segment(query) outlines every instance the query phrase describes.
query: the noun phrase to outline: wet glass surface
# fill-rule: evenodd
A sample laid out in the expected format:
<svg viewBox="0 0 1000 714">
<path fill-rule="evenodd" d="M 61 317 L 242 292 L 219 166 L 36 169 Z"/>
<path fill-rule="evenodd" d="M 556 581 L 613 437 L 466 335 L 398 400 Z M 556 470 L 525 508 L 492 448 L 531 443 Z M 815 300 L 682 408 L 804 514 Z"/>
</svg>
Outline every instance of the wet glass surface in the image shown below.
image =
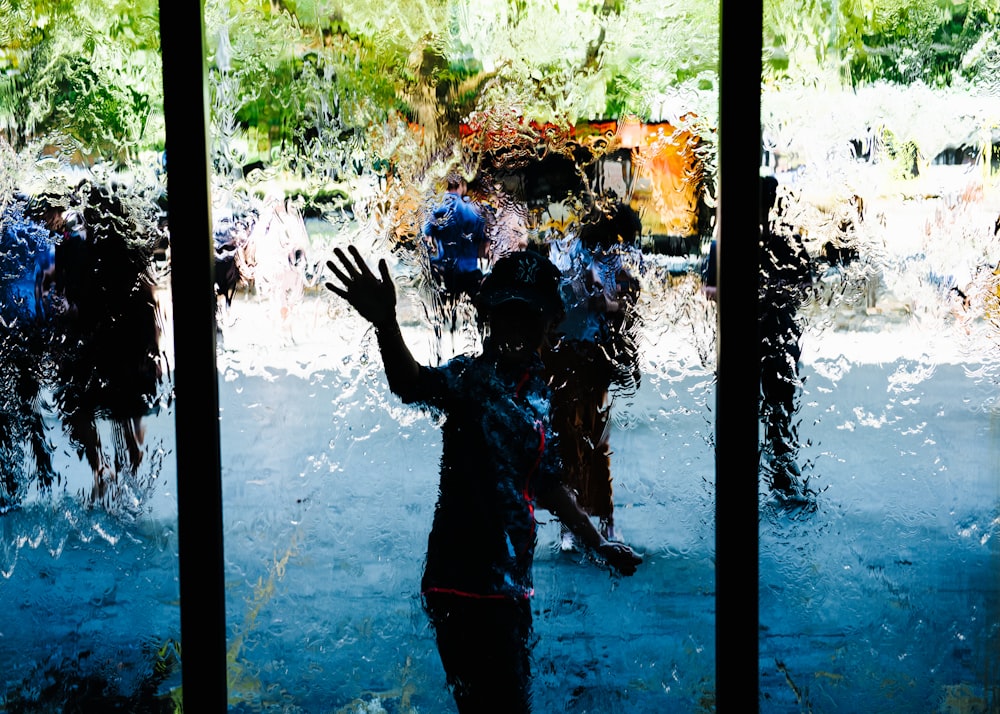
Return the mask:
<svg viewBox="0 0 1000 714">
<path fill-rule="evenodd" d="M 175 481 L 171 359 L 168 235 L 163 164 L 162 95 L 156 3 L 113 4 L 7 4 L 0 15 L 0 531 L 0 602 L 0 669 L 5 673 L 0 708 L 9 711 L 93 710 L 111 705 L 137 712 L 169 705 L 180 680 Z"/>
<path fill-rule="evenodd" d="M 785 308 L 786 327 L 763 332 L 786 346 L 762 377 L 784 395 L 783 428 L 767 433 L 767 410 L 762 417 L 761 624 L 761 704 L 764 711 L 989 711 L 997 707 L 996 668 L 1000 606 L 997 545 L 1000 485 L 996 468 L 996 268 L 1000 255 L 997 231 L 997 115 L 994 41 L 980 32 L 992 22 L 970 5 L 935 12 L 927 2 L 881 8 L 864 18 L 845 6 L 834 12 L 802 15 L 792 28 L 780 2 L 765 8 L 765 68 L 762 99 L 763 173 L 777 179 L 777 202 L 769 217 L 774 233 L 805 251 L 810 269 L 795 286 L 780 287 L 780 278 L 794 273 L 795 260 L 772 261 L 770 274 L 778 276 L 764 309 L 775 329 Z"/>
<path fill-rule="evenodd" d="M 592 299 L 627 303 L 627 317 L 605 348 L 612 353 L 607 422 L 616 534 L 645 557 L 636 576 L 617 578 L 565 544 L 558 523 L 542 510 L 534 567 L 536 711 L 711 711 L 714 700 L 714 436 L 716 313 L 700 269 L 714 230 L 718 7 L 700 3 L 359 3 L 282 5 L 206 4 L 210 89 L 231 709 L 238 711 L 452 711 L 453 704 L 418 591 L 437 494 L 441 441 L 439 416 L 404 405 L 387 390 L 373 330 L 324 286 L 331 249 L 356 243 L 367 258 L 386 258 L 397 285 L 402 331 L 419 361 L 433 365 L 483 346 L 469 299 L 442 295 L 423 229 L 452 172 L 464 177 L 492 249 L 477 262 L 487 272 L 498 255 L 525 248 L 546 251 L 566 274 L 567 336 L 593 334 Z M 778 179 L 770 233 L 762 243 L 765 355 L 761 418 L 761 711 L 992 711 L 997 705 L 998 590 L 996 438 L 997 328 L 996 48 L 985 9 L 934 13 L 930 3 L 904 3 L 906 12 L 854 16 L 773 4 L 765 6 L 764 173 Z M 4 8 L 0 41 L 0 149 L 3 462 L 1 478 L 0 647 L 7 708 L 105 701 L 168 707 L 180 684 L 168 273 L 155 6 Z M 622 203 L 637 213 L 640 231 L 614 221 Z M 568 351 L 567 381 L 584 371 Z"/>
<path fill-rule="evenodd" d="M 432 366 L 483 348 L 465 270 L 488 272 L 499 257 L 516 250 L 540 250 L 563 270 L 566 312 L 557 381 L 607 388 L 611 396 L 593 424 L 580 416 L 572 458 L 601 470 L 603 419 L 609 436 L 615 534 L 641 551 L 646 560 L 633 578 L 613 577 L 578 550 L 564 550 L 559 524 L 542 509 L 534 566 L 535 710 L 616 711 L 696 710 L 713 700 L 713 432 L 714 306 L 700 295 L 697 271 L 711 213 L 717 29 L 714 7 L 587 3 L 576 5 L 477 3 L 403 8 L 349 6 L 336 23 L 299 11 L 308 51 L 278 56 L 265 68 L 263 54 L 279 52 L 271 33 L 285 32 L 283 15 L 225 17 L 220 6 L 208 6 L 215 133 L 216 242 L 220 264 L 235 265 L 232 301 L 220 297 L 219 361 L 232 699 L 242 711 L 271 711 L 281 706 L 403 712 L 455 710 L 419 592 L 437 495 L 442 445 L 440 416 L 401 403 L 387 388 L 374 333 L 344 301 L 324 289 L 333 248 L 356 244 L 371 263 L 384 257 L 398 288 L 398 311 L 404 336 L 419 361 Z M 485 245 L 477 260 L 446 227 L 462 209 L 442 202 L 451 173 L 465 179 L 468 204 L 482 216 Z M 249 91 L 248 81 L 282 82 L 288 71 L 297 80 L 282 92 L 288 123 L 271 122 Z M 608 327 L 590 305 L 622 300 L 620 325 Z M 595 527 L 608 512 L 607 493 L 589 493 Z M 633 81 L 656 72 L 675 77 L 663 91 Z M 685 25 L 696 28 L 683 46 L 657 40 Z M 617 336 L 605 345 L 611 363 L 594 350 L 602 329 Z"/>
</svg>

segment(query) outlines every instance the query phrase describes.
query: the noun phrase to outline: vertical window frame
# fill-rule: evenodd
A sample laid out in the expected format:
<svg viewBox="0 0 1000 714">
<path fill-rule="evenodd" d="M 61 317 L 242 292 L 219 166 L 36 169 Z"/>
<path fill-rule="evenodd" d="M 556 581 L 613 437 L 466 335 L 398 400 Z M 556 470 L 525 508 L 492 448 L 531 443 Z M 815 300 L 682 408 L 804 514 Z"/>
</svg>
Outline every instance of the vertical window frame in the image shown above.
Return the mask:
<svg viewBox="0 0 1000 714">
<path fill-rule="evenodd" d="M 183 702 L 187 711 L 225 711 L 228 707 L 221 468 L 214 281 L 214 260 L 211 229 L 207 70 L 205 61 L 204 8 L 202 0 L 160 0 L 160 21 L 167 159 L 168 215 L 171 239 L 171 287 L 174 323 L 184 328 L 174 331 L 175 434 L 176 440 Z"/>
<path fill-rule="evenodd" d="M 758 49 L 762 38 L 762 0 L 743 2 L 720 0 L 720 58 L 719 197 L 717 221 L 718 311 L 715 486 L 716 574 L 716 712 L 759 710 L 759 659 L 758 402 L 760 371 L 760 347 L 757 331 L 759 260 L 758 249 L 761 140 L 760 109 L 761 51 L 746 53 L 746 38 L 758 37 Z M 747 326 L 752 326 L 747 340 Z"/>
</svg>

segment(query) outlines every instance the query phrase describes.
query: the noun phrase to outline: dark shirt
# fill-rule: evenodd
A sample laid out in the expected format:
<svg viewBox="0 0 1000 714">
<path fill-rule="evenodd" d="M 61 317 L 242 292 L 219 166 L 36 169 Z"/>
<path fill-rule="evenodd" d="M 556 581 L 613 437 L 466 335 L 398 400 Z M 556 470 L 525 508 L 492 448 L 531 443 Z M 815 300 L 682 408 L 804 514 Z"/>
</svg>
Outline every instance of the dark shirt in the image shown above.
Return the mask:
<svg viewBox="0 0 1000 714">
<path fill-rule="evenodd" d="M 759 262 L 760 292 L 762 300 L 772 300 L 779 296 L 783 298 L 798 296 L 803 288 L 809 287 L 812 283 L 811 262 L 800 235 L 766 230 L 762 234 L 759 244 Z M 714 238 L 710 244 L 709 251 L 702 264 L 702 278 L 706 286 L 715 287 L 717 272 L 717 244 Z"/>
<path fill-rule="evenodd" d="M 812 284 L 811 262 L 800 235 L 784 230 L 777 232 L 767 229 L 762 236 L 760 246 L 760 260 L 761 282 L 769 290 L 780 290 L 796 292 Z"/>
<path fill-rule="evenodd" d="M 471 272 L 477 270 L 480 247 L 485 240 L 485 221 L 474 207 L 457 194 L 448 192 L 441 203 L 432 213 L 424 227 L 424 233 L 434 239 L 437 244 L 437 255 L 431 258 L 436 262 L 445 262 L 460 272 Z"/>
<path fill-rule="evenodd" d="M 24 322 L 41 317 L 40 295 L 36 291 L 36 286 L 40 286 L 40 274 L 51 268 L 53 241 L 50 232 L 43 226 L 24 216 L 23 204 L 14 203 L 0 220 L 0 315 L 6 327 L 12 330 L 26 330 Z"/>
<path fill-rule="evenodd" d="M 438 368 L 421 367 L 416 386 L 401 396 L 405 402 L 424 404 L 445 414 L 439 493 L 428 548 L 422 584 L 423 592 L 446 592 L 474 597 L 525 598 L 533 593 L 531 572 L 536 539 L 534 511 L 535 497 L 558 483 L 559 463 L 549 424 L 549 391 L 541 375 L 542 361 L 536 360 L 526 369 L 503 372 L 488 358 L 462 356 Z"/>
<path fill-rule="evenodd" d="M 717 287 L 717 243 L 716 239 L 712 239 L 709 245 L 708 254 L 704 257 L 701 268 L 701 275 L 703 283 L 706 287 Z"/>
</svg>

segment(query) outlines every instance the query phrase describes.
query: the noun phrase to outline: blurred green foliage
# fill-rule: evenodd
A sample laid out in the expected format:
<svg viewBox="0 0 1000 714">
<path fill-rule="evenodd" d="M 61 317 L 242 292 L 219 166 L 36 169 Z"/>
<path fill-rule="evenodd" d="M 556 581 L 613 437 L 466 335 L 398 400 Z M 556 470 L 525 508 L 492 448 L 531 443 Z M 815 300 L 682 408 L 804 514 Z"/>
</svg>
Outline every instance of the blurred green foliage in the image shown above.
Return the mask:
<svg viewBox="0 0 1000 714">
<path fill-rule="evenodd" d="M 997 34 L 1000 5 L 999 0 L 810 0 L 806 2 L 783 0 L 765 0 L 764 28 L 765 78 L 811 82 L 822 81 L 828 71 L 848 87 L 882 82 L 904 85 L 920 82 L 932 87 L 946 87 L 965 82 L 973 84 L 996 83 L 1000 57 L 1000 38 Z"/>
<path fill-rule="evenodd" d="M 304 171 L 325 163 L 332 178 L 352 168 L 353 158 L 372 126 L 398 118 L 447 136 L 471 113 L 495 110 L 513 99 L 526 120 L 568 122 L 635 115 L 648 119 L 670 118 L 678 105 L 712 120 L 718 83 L 719 5 L 708 0 L 578 0 L 562 3 L 510 0 L 206 0 L 205 12 L 216 163 L 224 172 L 258 160 Z M 162 97 L 157 0 L 3 0 L 0 15 L 0 134 L 16 151 L 40 142 L 119 162 L 142 150 L 163 148 Z M 1000 54 L 997 26 L 1000 0 L 766 0 L 764 19 L 765 80 L 858 85 L 880 81 L 946 86 L 997 82 Z"/>
<path fill-rule="evenodd" d="M 154 0 L 138 0 L 133 2 L 6 0 L 0 10 L 0 136 L 18 151 L 33 142 L 42 141 L 112 160 L 126 160 L 145 146 L 162 146 L 162 133 L 147 134 L 151 119 L 162 116 L 162 75 L 159 52 L 158 3 Z"/>
</svg>

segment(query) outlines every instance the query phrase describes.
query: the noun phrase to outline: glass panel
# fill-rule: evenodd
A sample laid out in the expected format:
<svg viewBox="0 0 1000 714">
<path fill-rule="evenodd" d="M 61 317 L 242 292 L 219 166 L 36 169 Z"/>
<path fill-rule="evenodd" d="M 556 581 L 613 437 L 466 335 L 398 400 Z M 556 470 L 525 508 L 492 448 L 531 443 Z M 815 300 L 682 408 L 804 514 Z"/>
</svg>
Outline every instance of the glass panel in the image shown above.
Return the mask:
<svg viewBox="0 0 1000 714">
<path fill-rule="evenodd" d="M 1 708 L 5 711 L 166 711 L 180 689 L 174 439 L 171 403 L 169 262 L 164 194 L 162 95 L 157 2 L 71 3 L 55 2 L 6 3 L 0 17 L 0 430 L 0 634 Z"/>
<path fill-rule="evenodd" d="M 356 245 L 372 267 L 382 258 L 395 284 L 401 333 L 418 361 L 431 367 L 483 350 L 483 335 L 468 293 L 504 254 L 533 249 L 564 269 L 567 315 L 560 379 L 595 394 L 581 399 L 580 437 L 561 421 L 558 435 L 591 459 L 608 496 L 604 427 L 609 436 L 615 534 L 640 550 L 645 560 L 632 578 L 612 576 L 564 538 L 550 513 L 539 507 L 532 604 L 535 711 L 658 711 L 709 708 L 714 697 L 712 419 L 715 313 L 698 289 L 702 245 L 712 230 L 718 41 L 715 3 L 563 2 L 296 3 L 294 15 L 278 4 L 208 2 L 205 19 L 210 49 L 215 220 L 219 298 L 219 366 L 230 646 L 230 700 L 242 711 L 455 711 L 420 593 L 429 534 L 436 511 L 444 430 L 463 424 L 403 402 L 388 389 L 375 333 L 344 300 L 324 289 L 334 248 Z M 432 219 L 452 173 L 464 179 L 469 203 L 453 198 L 456 212 L 479 211 L 488 251 L 469 253 L 469 270 L 450 272 L 447 210 Z M 619 300 L 625 308 L 607 323 L 586 308 L 589 295 L 606 307 Z M 610 364 L 584 331 L 587 326 L 607 328 Z M 592 527 L 609 514 L 594 489 Z M 468 567 L 493 556 L 484 549 L 468 554 Z M 604 294 L 587 273 L 603 278 Z M 486 654 L 476 646 L 463 659 Z"/>
<path fill-rule="evenodd" d="M 764 173 L 778 179 L 770 226 L 779 243 L 800 236 L 810 270 L 789 289 L 775 285 L 790 267 L 769 268 L 764 314 L 776 325 L 762 336 L 771 337 L 781 369 L 764 364 L 763 384 L 794 380 L 785 397 L 763 398 L 779 418 L 763 442 L 761 542 L 761 703 L 767 711 L 996 711 L 1000 617 L 998 594 L 1000 487 L 996 466 L 997 334 L 998 189 L 1000 104 L 996 100 L 996 11 L 978 3 L 917 2 L 817 5 L 811 14 L 790 3 L 771 2 L 765 12 Z"/>
</svg>

